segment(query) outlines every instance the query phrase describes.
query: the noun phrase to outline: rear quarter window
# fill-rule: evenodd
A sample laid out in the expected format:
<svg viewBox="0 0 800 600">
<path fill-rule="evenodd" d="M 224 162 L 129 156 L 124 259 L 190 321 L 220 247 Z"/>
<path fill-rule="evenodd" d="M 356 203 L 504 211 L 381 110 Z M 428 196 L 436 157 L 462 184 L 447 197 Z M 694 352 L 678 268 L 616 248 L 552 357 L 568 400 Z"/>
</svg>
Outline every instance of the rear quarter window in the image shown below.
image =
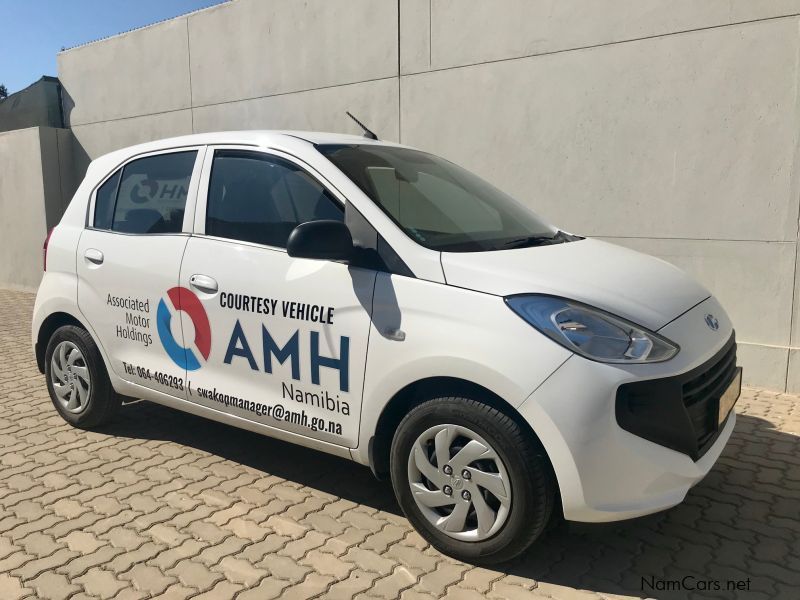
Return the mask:
<svg viewBox="0 0 800 600">
<path fill-rule="evenodd" d="M 94 227 L 123 233 L 138 234 L 178 233 L 182 231 L 183 221 L 189 186 L 198 151 L 185 151 L 145 157 L 130 162 L 111 177 L 97 190 L 95 204 Z"/>
<path fill-rule="evenodd" d="M 94 227 L 101 229 L 111 229 L 113 217 L 115 201 L 121 173 L 120 169 L 103 184 L 97 189 L 95 204 Z"/>
</svg>

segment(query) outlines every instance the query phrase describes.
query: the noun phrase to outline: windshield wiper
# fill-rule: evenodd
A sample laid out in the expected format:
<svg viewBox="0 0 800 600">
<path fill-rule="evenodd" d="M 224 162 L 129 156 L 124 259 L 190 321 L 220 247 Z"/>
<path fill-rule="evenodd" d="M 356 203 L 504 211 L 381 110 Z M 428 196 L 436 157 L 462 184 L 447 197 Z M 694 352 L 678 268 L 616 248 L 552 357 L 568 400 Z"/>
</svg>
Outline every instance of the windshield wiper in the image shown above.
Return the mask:
<svg viewBox="0 0 800 600">
<path fill-rule="evenodd" d="M 567 242 L 571 239 L 563 232 L 559 230 L 552 236 L 527 236 L 513 239 L 503 244 L 503 248 L 508 249 L 546 245 L 550 245 Z"/>
</svg>

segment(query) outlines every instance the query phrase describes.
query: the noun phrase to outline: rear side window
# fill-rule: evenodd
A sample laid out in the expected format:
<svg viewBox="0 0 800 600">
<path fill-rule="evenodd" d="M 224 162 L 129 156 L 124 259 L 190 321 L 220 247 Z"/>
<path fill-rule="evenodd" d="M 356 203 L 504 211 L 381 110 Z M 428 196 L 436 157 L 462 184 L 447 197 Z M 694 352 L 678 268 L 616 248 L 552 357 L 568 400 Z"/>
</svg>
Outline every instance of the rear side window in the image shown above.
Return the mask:
<svg viewBox="0 0 800 600">
<path fill-rule="evenodd" d="M 343 209 L 324 187 L 307 173 L 289 161 L 260 153 L 234 150 L 220 150 L 215 152 L 209 187 L 206 222 L 206 234 L 219 237 L 285 248 L 290 233 L 298 225 L 307 221 L 329 219 L 344 221 Z"/>
<path fill-rule="evenodd" d="M 132 234 L 176 233 L 181 232 L 188 190 L 197 154 L 196 150 L 146 157 L 130 162 L 99 188 L 96 197 L 94 227 Z"/>
</svg>

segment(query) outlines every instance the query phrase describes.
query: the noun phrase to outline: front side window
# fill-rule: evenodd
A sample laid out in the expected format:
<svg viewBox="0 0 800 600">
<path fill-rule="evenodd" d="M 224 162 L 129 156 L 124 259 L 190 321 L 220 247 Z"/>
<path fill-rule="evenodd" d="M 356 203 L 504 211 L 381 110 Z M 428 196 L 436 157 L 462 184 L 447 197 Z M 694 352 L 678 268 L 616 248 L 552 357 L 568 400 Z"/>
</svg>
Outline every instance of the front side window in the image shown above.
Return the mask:
<svg viewBox="0 0 800 600">
<path fill-rule="evenodd" d="M 96 228 L 134 234 L 181 233 L 189 186 L 197 154 L 195 150 L 146 157 L 132 161 L 99 188 L 96 195 L 94 224 Z"/>
<path fill-rule="evenodd" d="M 576 239 L 553 228 L 512 198 L 463 168 L 436 156 L 411 149 L 373 144 L 340 145 L 317 145 L 318 150 L 346 175 L 413 239 L 423 246 L 440 251 L 459 252 L 501 250 L 529 246 L 559 243 Z"/>
<path fill-rule="evenodd" d="M 277 157 L 251 151 L 229 150 L 216 150 L 214 157 L 210 179 L 206 215 L 206 235 L 285 248 L 290 233 L 298 225 L 308 221 L 325 219 L 344 220 L 343 209 L 327 190 L 307 173 L 292 163 Z"/>
</svg>

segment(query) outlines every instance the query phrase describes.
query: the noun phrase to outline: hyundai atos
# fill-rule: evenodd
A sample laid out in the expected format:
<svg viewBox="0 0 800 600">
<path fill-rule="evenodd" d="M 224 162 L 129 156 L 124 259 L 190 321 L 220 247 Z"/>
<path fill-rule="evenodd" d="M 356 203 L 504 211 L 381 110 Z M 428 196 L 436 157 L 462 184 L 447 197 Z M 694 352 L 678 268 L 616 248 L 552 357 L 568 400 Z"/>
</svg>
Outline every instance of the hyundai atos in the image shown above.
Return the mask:
<svg viewBox="0 0 800 600">
<path fill-rule="evenodd" d="M 437 156 L 399 145 L 337 134 L 253 131 L 194 135 L 135 146 L 95 159 L 61 220 L 45 242 L 45 272 L 35 304 L 32 333 L 36 357 L 56 409 L 69 424 L 89 429 L 111 419 L 123 397 L 139 398 L 348 458 L 390 477 L 400 506 L 425 539 L 444 552 L 467 561 L 499 562 L 521 553 L 541 534 L 554 512 L 574 521 L 599 522 L 632 518 L 677 505 L 715 463 L 733 430 L 741 380 L 732 325 L 724 310 L 706 289 L 667 262 L 558 229 L 473 174 Z"/>
</svg>

